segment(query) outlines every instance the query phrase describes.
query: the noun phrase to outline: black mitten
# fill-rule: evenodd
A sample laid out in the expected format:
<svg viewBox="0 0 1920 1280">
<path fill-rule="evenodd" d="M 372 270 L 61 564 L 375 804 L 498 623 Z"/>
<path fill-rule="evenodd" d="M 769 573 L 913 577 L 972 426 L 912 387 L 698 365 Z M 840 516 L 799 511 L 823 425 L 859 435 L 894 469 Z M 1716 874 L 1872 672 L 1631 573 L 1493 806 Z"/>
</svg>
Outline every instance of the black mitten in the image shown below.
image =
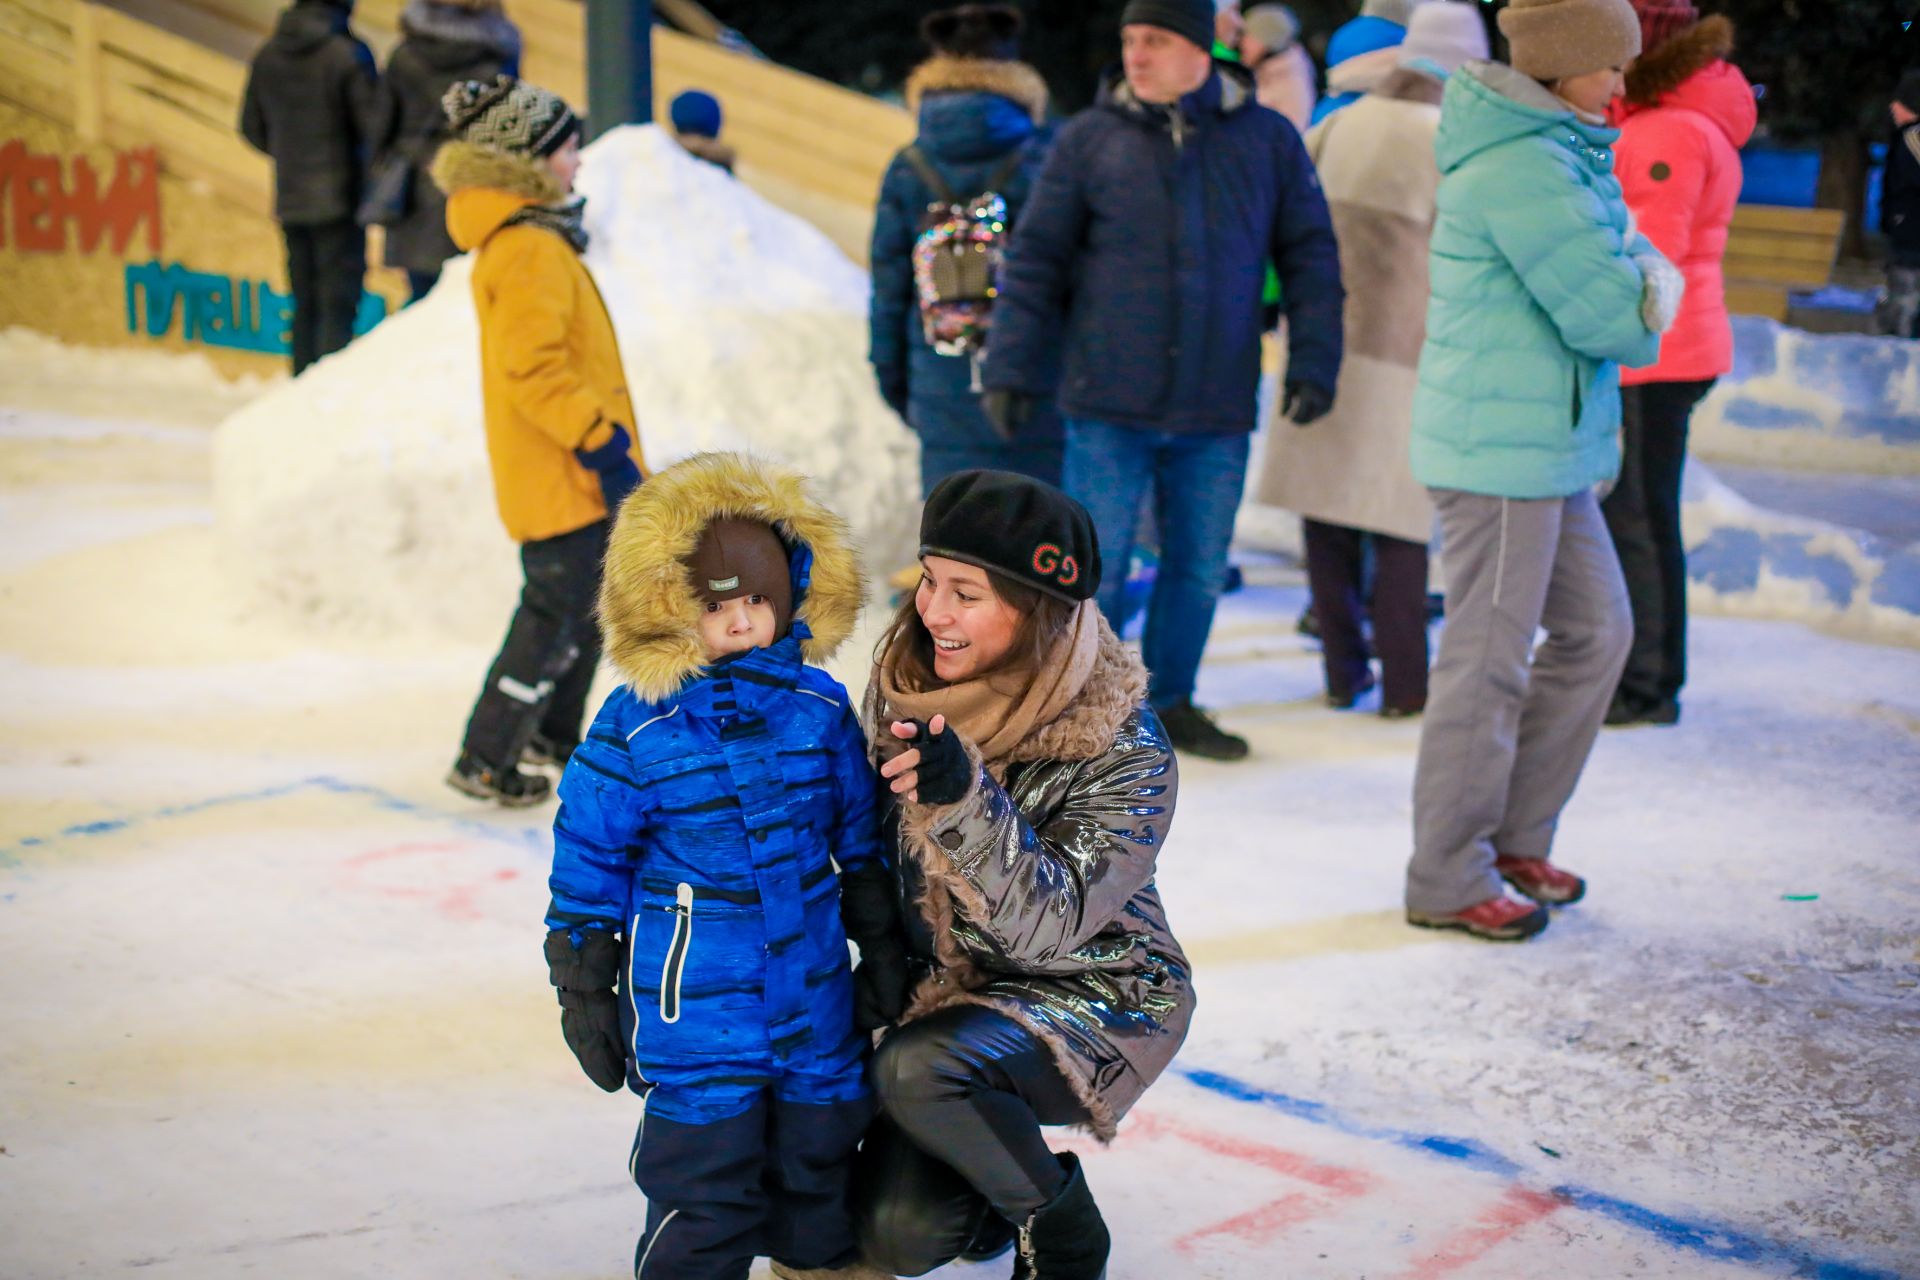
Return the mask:
<svg viewBox="0 0 1920 1280">
<path fill-rule="evenodd" d="M 841 873 L 841 906 L 846 932 L 860 950 L 861 961 L 854 972 L 854 1014 L 856 1026 L 864 1032 L 895 1024 L 906 1006 L 910 985 L 904 934 L 900 924 L 895 880 L 891 870 L 875 861 Z"/>
<path fill-rule="evenodd" d="M 913 738 L 904 740 L 906 747 L 921 751 L 916 790 L 919 803 L 933 805 L 951 804 L 965 796 L 973 781 L 973 767 L 960 740 L 949 726 L 940 734 L 933 734 L 925 722 L 915 719 L 910 721 L 917 731 Z"/>
<path fill-rule="evenodd" d="M 590 1079 L 605 1091 L 619 1091 L 626 1082 L 626 1045 L 619 1026 L 619 1005 L 615 990 L 621 958 L 621 942 L 608 930 L 586 930 L 576 948 L 567 929 L 550 930 L 544 944 L 552 984 L 558 989 L 563 1037 Z"/>
</svg>

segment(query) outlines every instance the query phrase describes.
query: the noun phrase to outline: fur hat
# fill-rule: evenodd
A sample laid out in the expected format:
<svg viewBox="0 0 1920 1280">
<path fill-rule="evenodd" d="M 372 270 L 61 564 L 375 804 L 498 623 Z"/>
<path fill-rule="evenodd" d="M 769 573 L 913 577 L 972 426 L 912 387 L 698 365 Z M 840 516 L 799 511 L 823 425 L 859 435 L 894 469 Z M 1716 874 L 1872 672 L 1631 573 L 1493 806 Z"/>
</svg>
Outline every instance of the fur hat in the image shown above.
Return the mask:
<svg viewBox="0 0 1920 1280">
<path fill-rule="evenodd" d="M 756 595 L 765 598 L 775 613 L 775 637 L 784 636 L 793 610 L 790 553 L 773 528 L 765 522 L 737 517 L 722 517 L 707 523 L 692 551 L 683 558 L 694 593 L 704 605 L 721 603 L 744 596 Z"/>
<path fill-rule="evenodd" d="M 1668 38 L 1691 26 L 1699 20 L 1698 10 L 1690 0 L 1632 0 L 1642 29 L 1642 53 L 1652 53 Z"/>
<path fill-rule="evenodd" d="M 1405 66 L 1417 61 L 1430 62 L 1450 74 L 1467 61 L 1484 60 L 1491 56 L 1486 28 L 1476 4 L 1442 0 L 1421 5 L 1414 13 L 1399 55 L 1399 64 Z"/>
<path fill-rule="evenodd" d="M 1216 7 L 1212 0 L 1129 0 L 1122 13 L 1121 25 L 1152 25 L 1168 30 L 1205 50 L 1212 50 L 1215 37 Z"/>
<path fill-rule="evenodd" d="M 478 147 L 524 157 L 543 157 L 551 154 L 582 129 L 580 120 L 558 94 L 503 74 L 490 83 L 463 81 L 451 85 L 441 99 L 452 137 Z"/>
<path fill-rule="evenodd" d="M 1279 3 L 1261 3 L 1247 10 L 1243 18 L 1243 38 L 1255 41 L 1270 52 L 1281 52 L 1292 46 L 1299 38 L 1300 24 L 1296 14 L 1287 5 Z"/>
<path fill-rule="evenodd" d="M 1641 21 L 1629 0 L 1514 0 L 1498 14 L 1498 24 L 1509 42 L 1511 65 L 1523 74 L 1546 83 L 1627 64 L 1641 52 Z"/>
<path fill-rule="evenodd" d="M 1013 60 L 1019 57 L 1019 38 L 1024 26 L 1024 20 L 1019 10 L 1007 3 L 967 3 L 934 11 L 924 16 L 919 29 L 923 38 L 936 54 L 954 57 L 994 60 Z"/>
<path fill-rule="evenodd" d="M 919 554 L 939 556 L 984 568 L 1073 604 L 1094 598 L 1102 578 L 1097 532 L 1088 513 L 1078 502 L 1050 484 L 1020 474 L 990 470 L 970 470 L 952 474 L 938 484 L 924 504 Z"/>
</svg>

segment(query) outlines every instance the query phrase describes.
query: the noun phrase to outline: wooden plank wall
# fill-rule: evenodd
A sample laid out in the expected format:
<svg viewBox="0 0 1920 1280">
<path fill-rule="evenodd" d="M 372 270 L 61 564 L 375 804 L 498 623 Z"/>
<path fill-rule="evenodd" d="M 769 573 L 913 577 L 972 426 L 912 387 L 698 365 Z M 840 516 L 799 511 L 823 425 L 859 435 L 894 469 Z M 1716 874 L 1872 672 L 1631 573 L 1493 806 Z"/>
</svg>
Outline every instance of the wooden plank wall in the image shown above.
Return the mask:
<svg viewBox="0 0 1920 1280">
<path fill-rule="evenodd" d="M 248 56 L 265 36 L 272 11 L 232 0 L 0 0 L 0 94 L 75 128 L 84 139 L 119 146 L 156 145 L 167 172 L 207 182 L 226 198 L 260 213 L 270 212 L 270 167 L 239 138 L 236 127 Z M 681 90 L 699 86 L 722 100 L 728 115 L 726 137 L 739 150 L 742 179 L 824 228 L 857 258 L 864 258 L 866 229 L 881 174 L 894 151 L 912 138 L 912 123 L 904 111 L 785 68 L 667 30 L 655 29 L 655 87 L 658 112 Z M 579 0 L 507 0 L 506 8 L 525 36 L 524 74 L 580 105 L 585 102 L 584 9 Z M 396 41 L 403 0 L 364 0 L 356 8 L 355 27 L 380 51 Z"/>
</svg>

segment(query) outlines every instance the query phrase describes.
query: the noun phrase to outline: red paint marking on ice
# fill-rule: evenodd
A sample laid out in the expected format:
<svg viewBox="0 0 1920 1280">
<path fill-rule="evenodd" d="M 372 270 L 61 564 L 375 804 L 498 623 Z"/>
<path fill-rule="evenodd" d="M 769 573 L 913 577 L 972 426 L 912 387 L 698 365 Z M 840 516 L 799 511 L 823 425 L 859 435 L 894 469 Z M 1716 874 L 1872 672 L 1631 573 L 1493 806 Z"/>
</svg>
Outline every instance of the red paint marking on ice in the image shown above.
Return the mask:
<svg viewBox="0 0 1920 1280">
<path fill-rule="evenodd" d="M 1550 1216 L 1566 1203 L 1553 1195 L 1513 1186 L 1471 1225 L 1458 1230 L 1441 1241 L 1432 1252 L 1392 1280 L 1439 1280 L 1469 1267 L 1524 1228 Z"/>
<path fill-rule="evenodd" d="M 447 919 L 463 922 L 475 921 L 483 918 L 476 901 L 479 890 L 487 885 L 517 879 L 521 873 L 511 868 L 494 870 L 482 879 L 428 886 L 372 883 L 362 878 L 362 872 L 409 858 L 464 853 L 471 847 L 454 841 L 404 843 L 363 852 L 343 861 L 348 887 L 396 899 L 430 899 L 439 913 Z"/>
</svg>

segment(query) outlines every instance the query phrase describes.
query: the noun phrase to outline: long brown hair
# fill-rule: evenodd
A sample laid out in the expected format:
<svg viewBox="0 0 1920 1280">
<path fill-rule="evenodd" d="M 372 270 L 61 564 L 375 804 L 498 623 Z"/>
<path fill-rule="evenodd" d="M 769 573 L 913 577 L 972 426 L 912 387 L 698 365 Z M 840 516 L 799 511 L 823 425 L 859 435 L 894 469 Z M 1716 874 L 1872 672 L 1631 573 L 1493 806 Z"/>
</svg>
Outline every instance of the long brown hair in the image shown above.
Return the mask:
<svg viewBox="0 0 1920 1280">
<path fill-rule="evenodd" d="M 1059 638 L 1071 629 L 1079 606 L 977 565 L 982 569 L 995 596 L 1021 616 L 1009 649 L 989 670 L 1021 665 L 1037 670 L 1044 664 Z M 876 663 L 884 664 L 895 648 L 896 638 L 903 640 L 893 669 L 895 685 L 904 691 L 921 692 L 941 687 L 944 682 L 934 673 L 934 641 L 918 614 L 916 589 L 906 593 L 894 619 L 875 647 Z"/>
</svg>

